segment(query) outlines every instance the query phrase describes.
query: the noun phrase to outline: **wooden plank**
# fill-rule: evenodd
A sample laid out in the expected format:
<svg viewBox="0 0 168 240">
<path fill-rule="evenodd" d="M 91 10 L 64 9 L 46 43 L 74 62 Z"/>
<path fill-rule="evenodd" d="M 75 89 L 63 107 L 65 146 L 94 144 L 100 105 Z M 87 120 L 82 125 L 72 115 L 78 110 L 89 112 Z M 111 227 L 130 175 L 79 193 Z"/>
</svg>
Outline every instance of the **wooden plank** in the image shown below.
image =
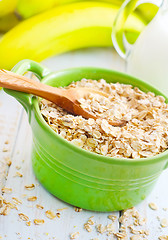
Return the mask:
<svg viewBox="0 0 168 240">
<path fill-rule="evenodd" d="M 136 207 L 139 213 L 147 219 L 147 221 L 144 227 L 145 230 L 145 228 L 149 230 L 149 235 L 146 239 L 151 240 L 158 239 L 159 236 L 164 235 L 168 235 L 168 226 L 164 228 L 160 226 L 160 222 L 163 218 L 167 219 L 167 223 L 168 221 L 168 189 L 167 187 L 168 171 L 166 170 L 165 169 L 159 178 L 154 189 L 150 195 L 143 202 L 137 206 Z M 149 203 L 155 203 L 157 207 L 157 210 L 153 210 L 149 207 Z"/>
<path fill-rule="evenodd" d="M 21 116 L 21 114 L 23 109 L 19 103 L 13 98 L 11 97 L 1 90 L 0 93 L 0 188 L 4 185 L 5 177 L 7 173 L 8 169 L 8 162 L 10 161 L 11 157 L 17 137 L 17 132 L 19 127 Z"/>
</svg>

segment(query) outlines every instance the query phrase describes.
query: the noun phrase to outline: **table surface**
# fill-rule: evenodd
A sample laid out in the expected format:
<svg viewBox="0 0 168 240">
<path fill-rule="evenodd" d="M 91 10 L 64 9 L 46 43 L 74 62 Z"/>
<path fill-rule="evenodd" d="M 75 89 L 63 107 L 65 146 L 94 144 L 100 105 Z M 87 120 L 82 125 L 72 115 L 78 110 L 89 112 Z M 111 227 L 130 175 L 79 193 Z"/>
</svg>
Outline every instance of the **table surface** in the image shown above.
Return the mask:
<svg viewBox="0 0 168 240">
<path fill-rule="evenodd" d="M 12 188 L 12 194 L 3 193 L 5 200 L 12 201 L 12 196 L 22 200 L 22 204 L 17 205 L 18 210 L 14 209 L 6 216 L 0 215 L 0 238 L 8 240 L 23 239 L 46 240 L 50 239 L 65 240 L 70 239 L 70 233 L 79 232 L 79 236 L 75 239 L 84 240 L 96 239 L 103 240 L 109 240 L 116 239 L 113 235 L 107 236 L 107 233 L 99 234 L 96 229 L 96 224 L 108 225 L 111 221 L 108 217 L 109 214 L 116 215 L 117 219 L 114 223 L 115 231 L 118 232 L 121 225 L 119 222 L 119 217 L 122 216 L 123 212 L 104 213 L 87 211 L 75 212 L 74 207 L 65 203 L 48 193 L 38 182 L 33 173 L 31 163 L 31 148 L 32 142 L 31 131 L 26 114 L 21 105 L 14 99 L 0 90 L 0 188 L 5 187 Z M 121 59 L 117 55 L 114 49 L 108 48 L 86 49 L 64 54 L 59 56 L 55 56 L 43 62 L 47 67 L 54 71 L 71 67 L 82 66 L 97 66 L 121 71 L 125 72 L 125 62 Z M 141 215 L 148 220 L 140 229 L 149 229 L 149 235 L 143 239 L 154 240 L 163 235 L 168 234 L 168 227 L 162 228 L 159 221 L 163 219 L 168 219 L 168 189 L 167 185 L 168 179 L 168 172 L 166 169 L 161 175 L 153 191 L 148 198 L 139 205 L 135 207 Z M 45 210 L 51 210 L 60 213 L 60 218 L 57 217 L 53 220 L 48 219 L 45 214 Z M 84 229 L 84 225 L 92 215 L 95 223 L 92 227 L 92 231 L 88 232 Z M 21 220 L 17 214 L 22 213 L 28 216 L 32 226 L 27 226 L 25 221 Z M 35 184 L 35 189 L 31 191 L 26 190 L 24 186 L 31 183 Z M 33 222 L 34 219 L 44 219 L 44 224 L 36 226 Z M 150 202 L 154 202 L 159 209 L 153 211 L 148 205 Z M 28 196 L 36 196 L 37 199 L 34 203 L 27 200 Z M 41 210 L 36 208 L 36 204 L 41 204 L 45 208 Z M 131 239 L 132 235 L 128 230 L 126 239 Z M 8 167 L 7 160 L 11 159 L 12 164 Z M 23 177 L 16 176 L 17 172 L 21 173 Z M 142 239 L 140 238 L 132 238 L 133 239 Z"/>
</svg>

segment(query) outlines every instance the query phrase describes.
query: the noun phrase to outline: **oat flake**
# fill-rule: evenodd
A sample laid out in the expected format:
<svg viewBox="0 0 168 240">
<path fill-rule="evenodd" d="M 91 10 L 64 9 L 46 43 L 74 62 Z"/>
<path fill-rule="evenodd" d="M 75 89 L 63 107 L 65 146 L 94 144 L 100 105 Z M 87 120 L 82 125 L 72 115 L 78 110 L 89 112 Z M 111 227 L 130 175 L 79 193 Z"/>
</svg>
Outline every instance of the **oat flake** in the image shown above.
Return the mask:
<svg viewBox="0 0 168 240">
<path fill-rule="evenodd" d="M 42 219 L 34 219 L 34 223 L 35 225 L 39 225 L 44 224 L 44 220 Z"/>
<path fill-rule="evenodd" d="M 37 199 L 37 197 L 35 196 L 31 196 L 26 199 L 29 201 L 36 201 Z"/>
<path fill-rule="evenodd" d="M 34 184 L 29 184 L 31 185 L 25 185 L 25 188 L 28 190 L 32 190 L 36 187 L 35 186 Z"/>
<path fill-rule="evenodd" d="M 17 204 L 22 204 L 22 201 L 15 197 L 12 197 L 14 203 Z"/>
<path fill-rule="evenodd" d="M 36 204 L 36 207 L 41 210 L 45 208 L 41 205 L 39 204 L 38 204 Z"/>
<path fill-rule="evenodd" d="M 166 228 L 164 227 L 168 227 L 168 220 L 165 218 L 163 218 L 160 222 L 161 227 Z"/>
<path fill-rule="evenodd" d="M 161 240 L 168 240 L 168 235 L 162 235 L 161 237 L 160 235 L 158 239 Z"/>
<path fill-rule="evenodd" d="M 70 239 L 75 239 L 79 236 L 79 232 L 74 232 L 76 233 L 71 233 L 70 235 Z"/>
<path fill-rule="evenodd" d="M 89 232 L 93 231 L 92 230 L 92 229 L 89 223 L 85 223 L 84 225 L 84 229 L 85 229 Z"/>
<path fill-rule="evenodd" d="M 19 215 L 20 219 L 24 221 L 28 221 L 29 219 L 29 217 L 22 213 L 17 214 Z"/>
<path fill-rule="evenodd" d="M 56 214 L 52 211 L 51 210 L 47 210 L 45 213 L 48 218 L 51 219 L 55 219 L 56 218 Z"/>
<path fill-rule="evenodd" d="M 74 207 L 74 210 L 77 212 L 81 212 L 82 210 L 82 208 L 76 207 Z"/>
<path fill-rule="evenodd" d="M 147 205 L 153 210 L 157 210 L 158 208 L 156 204 L 152 202 Z"/>
<path fill-rule="evenodd" d="M 27 222 L 26 223 L 27 226 L 31 226 L 31 221 L 29 221 Z"/>
<path fill-rule="evenodd" d="M 2 190 L 1 188 L 2 193 L 11 193 L 12 192 L 12 188 L 3 187 Z"/>
<path fill-rule="evenodd" d="M 138 235 L 134 235 L 130 237 L 130 240 L 142 240 L 143 239 L 142 236 Z"/>
<path fill-rule="evenodd" d="M 71 84 L 67 87 L 86 87 L 99 90 L 110 95 L 106 97 L 95 94 L 90 94 L 84 98 L 78 100 L 82 108 L 90 112 L 98 117 L 96 121 L 93 119 L 86 119 L 81 116 L 75 116 L 66 112 L 63 109 L 48 101 L 43 99 L 40 103 L 40 110 L 42 115 L 50 127 L 59 135 L 76 146 L 95 153 L 110 157 L 125 158 L 145 158 L 154 156 L 168 149 L 168 104 L 166 104 L 164 98 L 160 96 L 156 96 L 152 93 L 145 93 L 136 87 L 129 85 L 117 83 L 107 83 L 104 79 L 97 80 L 84 79 Z M 124 125 L 113 126 L 109 124 L 110 120 L 114 122 L 124 122 Z"/>
</svg>

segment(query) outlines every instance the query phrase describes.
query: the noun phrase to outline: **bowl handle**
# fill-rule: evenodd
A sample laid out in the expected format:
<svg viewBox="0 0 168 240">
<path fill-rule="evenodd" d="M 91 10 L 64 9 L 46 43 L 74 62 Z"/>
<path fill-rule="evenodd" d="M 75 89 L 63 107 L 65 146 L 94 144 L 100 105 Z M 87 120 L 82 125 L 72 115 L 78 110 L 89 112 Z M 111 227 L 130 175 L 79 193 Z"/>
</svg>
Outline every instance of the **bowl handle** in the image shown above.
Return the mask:
<svg viewBox="0 0 168 240">
<path fill-rule="evenodd" d="M 22 60 L 13 67 L 11 71 L 18 74 L 22 75 L 29 71 L 36 75 L 39 79 L 40 80 L 42 79 L 50 73 L 50 69 L 49 71 L 47 68 L 36 62 L 31 60 Z M 28 115 L 29 119 L 29 123 L 31 119 L 32 100 L 32 98 L 31 94 L 29 94 L 13 90 L 11 90 L 4 88 L 4 91 L 8 94 L 12 96 L 18 100 L 22 105 L 26 111 Z"/>
</svg>

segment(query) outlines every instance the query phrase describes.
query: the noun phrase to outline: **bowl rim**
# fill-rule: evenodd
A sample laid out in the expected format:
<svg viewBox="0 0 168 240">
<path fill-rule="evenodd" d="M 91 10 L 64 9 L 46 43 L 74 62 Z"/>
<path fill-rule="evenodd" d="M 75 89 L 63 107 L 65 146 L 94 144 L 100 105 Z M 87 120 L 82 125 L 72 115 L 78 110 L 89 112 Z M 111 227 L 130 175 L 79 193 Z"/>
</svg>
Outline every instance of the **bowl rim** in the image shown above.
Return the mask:
<svg viewBox="0 0 168 240">
<path fill-rule="evenodd" d="M 76 146 L 70 142 L 66 140 L 57 134 L 47 123 L 43 117 L 40 111 L 39 104 L 39 98 L 35 97 L 32 97 L 32 105 L 34 106 L 33 110 L 35 114 L 37 122 L 43 127 L 43 129 L 50 133 L 52 137 L 56 138 L 66 146 L 66 147 L 71 149 L 77 153 L 86 156 L 86 157 L 91 159 L 118 165 L 118 164 L 129 165 L 135 164 L 140 165 L 145 165 L 154 163 L 162 161 L 168 159 L 168 149 L 163 152 L 151 157 L 143 158 L 139 158 L 135 159 L 131 158 L 124 158 L 110 157 L 99 154 L 92 152 L 86 150 Z M 137 78 L 132 76 L 125 73 L 124 73 L 110 69 L 95 67 L 77 67 L 73 68 L 70 68 L 58 71 L 52 72 L 42 79 L 42 82 L 46 84 L 48 81 L 54 78 L 59 78 L 60 75 L 68 74 L 68 72 L 73 72 L 74 73 L 82 70 L 83 71 L 100 71 L 107 72 L 113 74 L 119 75 L 130 80 L 135 82 L 135 84 L 131 84 L 134 86 L 141 84 L 145 86 L 149 91 L 153 92 L 157 95 L 160 95 L 164 97 L 166 101 L 164 102 L 168 103 L 168 98 L 162 93 L 150 84 L 147 83 Z M 138 88 L 141 90 L 140 86 Z"/>
</svg>

